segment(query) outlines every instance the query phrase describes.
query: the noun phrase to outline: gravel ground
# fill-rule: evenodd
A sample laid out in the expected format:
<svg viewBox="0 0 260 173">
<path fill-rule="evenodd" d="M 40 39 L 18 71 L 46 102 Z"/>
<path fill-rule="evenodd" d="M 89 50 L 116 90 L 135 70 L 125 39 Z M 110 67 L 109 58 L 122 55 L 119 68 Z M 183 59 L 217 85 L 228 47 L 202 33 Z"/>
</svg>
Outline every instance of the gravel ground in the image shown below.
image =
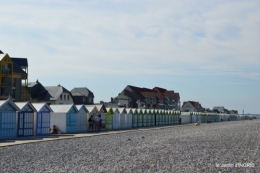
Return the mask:
<svg viewBox="0 0 260 173">
<path fill-rule="evenodd" d="M 260 140 L 260 120 L 246 120 L 248 121 L 224 122 L 206 124 L 202 124 L 198 127 L 192 126 L 175 126 L 172 128 L 124 133 L 91 137 L 52 141 L 26 144 L 0 148 L 0 172 L 96 172 L 179 172 L 232 172 L 236 173 L 243 172 L 260 172 L 260 148 L 259 144 Z"/>
</svg>

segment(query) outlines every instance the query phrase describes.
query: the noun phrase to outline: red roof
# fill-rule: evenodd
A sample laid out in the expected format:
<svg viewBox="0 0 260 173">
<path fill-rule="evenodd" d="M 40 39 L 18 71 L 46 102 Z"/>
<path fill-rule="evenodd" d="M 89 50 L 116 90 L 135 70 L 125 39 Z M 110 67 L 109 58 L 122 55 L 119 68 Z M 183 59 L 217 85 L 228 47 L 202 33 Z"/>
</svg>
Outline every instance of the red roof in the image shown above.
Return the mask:
<svg viewBox="0 0 260 173">
<path fill-rule="evenodd" d="M 201 104 L 198 102 L 192 101 L 187 101 L 187 102 L 183 102 L 183 103 L 182 107 L 188 102 L 190 102 L 195 108 L 199 106 Z"/>
</svg>

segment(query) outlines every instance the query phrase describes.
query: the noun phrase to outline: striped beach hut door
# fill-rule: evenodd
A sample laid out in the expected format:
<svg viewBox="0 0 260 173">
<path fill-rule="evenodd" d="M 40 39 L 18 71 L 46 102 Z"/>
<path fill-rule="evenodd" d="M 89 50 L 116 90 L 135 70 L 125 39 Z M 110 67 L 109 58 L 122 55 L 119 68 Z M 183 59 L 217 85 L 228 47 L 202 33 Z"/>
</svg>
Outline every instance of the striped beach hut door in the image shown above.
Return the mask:
<svg viewBox="0 0 260 173">
<path fill-rule="evenodd" d="M 72 106 L 72 107 L 66 115 L 66 131 L 70 133 L 75 132 L 76 132 L 76 116 L 77 110 L 76 112 L 77 108 L 74 106 Z"/>
<path fill-rule="evenodd" d="M 42 135 L 46 135 L 50 134 L 50 112 L 48 111 L 40 111 L 42 112 L 38 112 L 37 115 L 36 133 L 37 136 Z"/>
<path fill-rule="evenodd" d="M 31 136 L 33 136 L 34 118 L 34 115 L 32 111 L 22 111 L 18 113 L 18 137 Z"/>
</svg>

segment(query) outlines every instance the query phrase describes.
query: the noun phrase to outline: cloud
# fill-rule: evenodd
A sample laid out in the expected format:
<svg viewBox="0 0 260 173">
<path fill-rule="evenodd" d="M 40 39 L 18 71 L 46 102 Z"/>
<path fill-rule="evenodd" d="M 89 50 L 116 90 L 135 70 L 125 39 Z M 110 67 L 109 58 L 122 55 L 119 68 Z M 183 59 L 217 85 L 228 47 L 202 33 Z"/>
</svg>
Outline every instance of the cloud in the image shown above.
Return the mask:
<svg viewBox="0 0 260 173">
<path fill-rule="evenodd" d="M 231 75 L 259 79 L 259 70 L 251 71 L 235 72 L 241 69 L 249 69 L 260 65 L 259 39 L 260 19 L 256 16 L 260 16 L 259 2 L 253 1 L 213 1 L 209 2 L 201 1 L 187 1 L 174 1 L 112 1 L 108 2 L 56 1 L 35 2 L 29 1 L 16 3 L 10 2 L 3 3 L 0 20 L 3 25 L 0 30 L 0 39 L 6 42 L 1 48 L 12 56 L 19 56 L 28 57 L 32 73 L 37 73 L 37 69 L 44 70 L 48 68 L 47 73 L 56 76 L 86 73 L 91 74 L 113 74 L 126 75 L 143 73 L 150 75 L 192 75 L 210 74 L 225 75 Z"/>
</svg>

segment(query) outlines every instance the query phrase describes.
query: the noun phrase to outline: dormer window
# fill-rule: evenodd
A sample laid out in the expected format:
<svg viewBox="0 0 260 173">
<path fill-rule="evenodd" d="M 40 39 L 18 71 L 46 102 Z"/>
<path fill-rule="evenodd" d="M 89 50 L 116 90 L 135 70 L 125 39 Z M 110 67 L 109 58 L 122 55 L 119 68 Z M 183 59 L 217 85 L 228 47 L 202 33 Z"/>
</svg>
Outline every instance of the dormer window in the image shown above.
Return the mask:
<svg viewBox="0 0 260 173">
<path fill-rule="evenodd" d="M 64 101 L 66 101 L 66 95 L 64 95 Z"/>
</svg>

